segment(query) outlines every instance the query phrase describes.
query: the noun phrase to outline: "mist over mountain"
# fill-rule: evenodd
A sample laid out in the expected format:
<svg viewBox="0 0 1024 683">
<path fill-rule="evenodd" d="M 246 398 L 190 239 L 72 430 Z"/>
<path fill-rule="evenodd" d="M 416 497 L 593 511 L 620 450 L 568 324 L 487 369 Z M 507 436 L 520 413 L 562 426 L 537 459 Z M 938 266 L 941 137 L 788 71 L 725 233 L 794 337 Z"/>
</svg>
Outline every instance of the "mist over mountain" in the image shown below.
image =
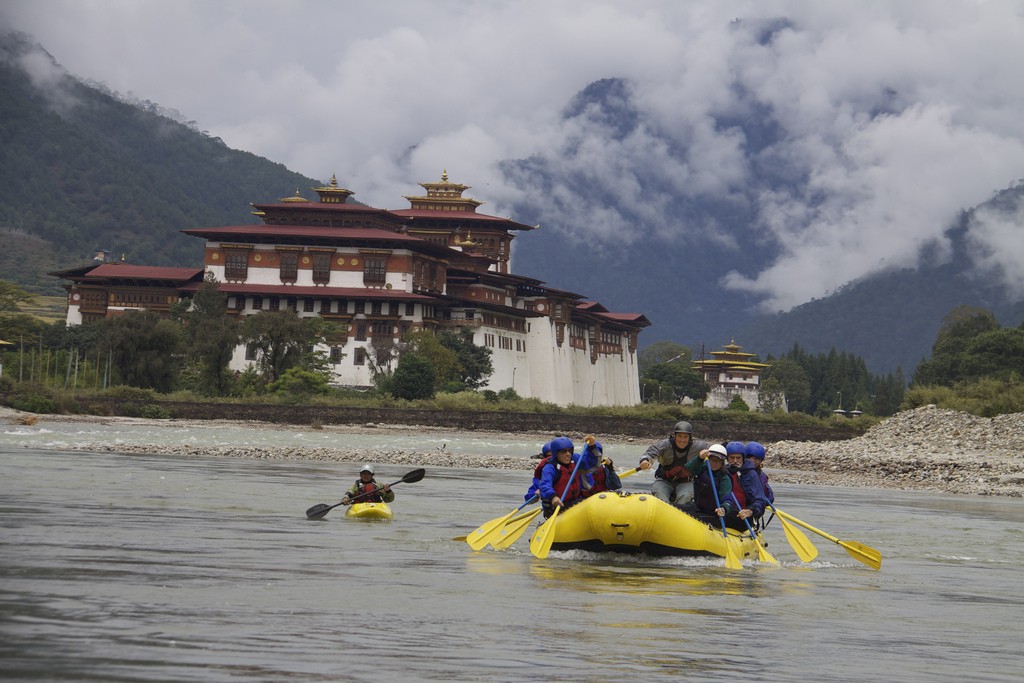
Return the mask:
<svg viewBox="0 0 1024 683">
<path fill-rule="evenodd" d="M 732 131 L 751 171 L 715 186 L 691 186 L 679 181 L 700 152 L 700 142 L 666 134 L 634 103 L 634 91 L 626 80 L 610 79 L 595 82 L 575 96 L 564 110 L 566 137 L 562 146 L 544 155 L 502 162 L 509 180 L 524 189 L 522 202 L 514 207 L 517 218 L 543 227 L 515 244 L 515 266 L 539 271 L 553 285 L 597 297 L 610 309 L 643 311 L 653 323 L 642 343 L 670 340 L 689 345 L 696 355 L 734 340 L 748 351 L 763 355 L 784 353 L 796 343 L 814 354 L 837 348 L 863 357 L 873 372 L 891 372 L 901 367 L 907 376 L 930 351 L 943 317 L 959 304 L 987 307 L 1004 325 L 1018 325 L 1024 317 L 1024 265 L 1017 256 L 1024 241 L 1024 184 L 1016 183 L 946 226 L 935 226 L 935 238 L 922 239 L 912 258 L 881 256 L 873 273 L 787 311 L 765 312 L 765 299 L 750 287 L 735 286 L 744 276 L 752 279 L 785 256 L 786 243 L 757 228 L 765 219 L 765 197 L 799 193 L 809 171 L 785 153 L 785 132 L 762 102 L 737 91 L 735 105 L 713 120 L 713 129 Z M 616 175 L 615 169 L 597 168 L 592 148 L 618 145 L 635 160 Z M 883 94 L 872 116 L 887 117 L 894 94 Z M 650 150 L 652 164 L 641 168 L 635 161 L 637 147 Z M 826 196 L 808 197 L 808 213 L 830 201 Z M 545 226 L 545 214 L 566 216 L 565 223 Z M 793 262 L 785 276 L 799 281 L 801 265 Z"/>
</svg>

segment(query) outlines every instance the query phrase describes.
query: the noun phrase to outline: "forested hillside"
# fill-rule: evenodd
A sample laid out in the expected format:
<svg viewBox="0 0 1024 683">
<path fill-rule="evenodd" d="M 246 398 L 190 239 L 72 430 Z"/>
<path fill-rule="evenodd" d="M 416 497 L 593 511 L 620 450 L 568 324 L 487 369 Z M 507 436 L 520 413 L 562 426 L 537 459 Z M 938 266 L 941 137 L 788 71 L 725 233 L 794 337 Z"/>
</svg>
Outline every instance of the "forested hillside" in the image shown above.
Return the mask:
<svg viewBox="0 0 1024 683">
<path fill-rule="evenodd" d="M 89 262 L 97 249 L 104 249 L 133 263 L 156 265 L 200 265 L 202 241 L 180 234 L 180 230 L 191 227 L 255 222 L 249 202 L 272 200 L 323 183 L 290 171 L 284 166 L 246 152 L 229 149 L 219 140 L 158 114 L 156 105 L 141 108 L 74 80 L 40 48 L 16 33 L 0 37 L 0 239 L 5 246 L 0 252 L 0 269 L 4 278 L 36 293 L 59 293 L 59 281 L 45 273 Z"/>
</svg>

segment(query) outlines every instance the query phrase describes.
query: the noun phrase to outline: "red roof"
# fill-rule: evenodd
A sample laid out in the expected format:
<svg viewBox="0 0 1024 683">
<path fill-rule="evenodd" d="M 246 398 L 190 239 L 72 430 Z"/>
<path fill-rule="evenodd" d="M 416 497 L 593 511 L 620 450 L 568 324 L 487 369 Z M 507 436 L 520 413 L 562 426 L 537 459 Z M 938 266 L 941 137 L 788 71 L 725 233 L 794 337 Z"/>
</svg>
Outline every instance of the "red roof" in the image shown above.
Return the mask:
<svg viewBox="0 0 1024 683">
<path fill-rule="evenodd" d="M 202 277 L 204 269 L 173 267 L 164 267 L 133 265 L 121 263 L 100 264 L 82 275 L 86 279 L 140 279 L 178 281 L 187 281 L 197 277 Z"/>
<path fill-rule="evenodd" d="M 403 209 L 401 210 L 391 210 L 390 213 L 403 218 L 421 218 L 502 223 L 507 229 L 522 230 L 533 230 L 537 226 L 531 226 L 516 222 L 510 219 L 473 212 L 417 209 Z"/>
</svg>

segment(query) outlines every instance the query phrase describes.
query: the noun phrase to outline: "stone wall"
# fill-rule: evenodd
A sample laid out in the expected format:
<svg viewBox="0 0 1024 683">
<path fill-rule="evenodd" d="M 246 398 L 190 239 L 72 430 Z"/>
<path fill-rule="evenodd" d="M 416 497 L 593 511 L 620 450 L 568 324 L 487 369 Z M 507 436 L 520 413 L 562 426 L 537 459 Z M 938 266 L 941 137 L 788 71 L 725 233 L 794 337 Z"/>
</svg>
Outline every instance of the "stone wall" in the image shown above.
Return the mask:
<svg viewBox="0 0 1024 683">
<path fill-rule="evenodd" d="M 645 420 L 617 417 L 529 413 L 338 407 L 299 405 L 237 404 L 152 402 L 164 410 L 169 417 L 177 419 L 202 420 L 221 419 L 306 425 L 315 424 L 388 424 L 421 425 L 450 428 L 454 430 L 516 431 L 577 435 L 585 434 L 629 436 L 646 439 L 664 438 L 672 427 L 673 421 Z M 862 433 L 853 426 L 829 428 L 797 426 L 784 424 L 757 424 L 692 421 L 695 437 L 708 440 L 755 440 L 767 443 L 783 440 L 798 441 L 822 441 L 850 439 Z M 78 401 L 83 411 L 99 415 L 144 416 L 137 401 L 109 398 L 91 398 Z"/>
</svg>

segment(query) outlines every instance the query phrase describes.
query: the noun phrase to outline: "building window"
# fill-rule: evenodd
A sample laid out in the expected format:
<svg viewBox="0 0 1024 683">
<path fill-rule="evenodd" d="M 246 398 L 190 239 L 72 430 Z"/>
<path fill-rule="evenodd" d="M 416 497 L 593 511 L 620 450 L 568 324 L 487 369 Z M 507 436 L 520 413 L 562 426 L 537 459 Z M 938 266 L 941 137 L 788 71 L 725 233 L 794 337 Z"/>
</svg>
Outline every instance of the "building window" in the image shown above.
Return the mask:
<svg viewBox="0 0 1024 683">
<path fill-rule="evenodd" d="M 243 296 L 235 296 L 234 308 L 236 311 L 240 311 L 244 310 L 246 303 L 246 298 Z"/>
<path fill-rule="evenodd" d="M 271 311 L 278 311 L 280 308 L 280 299 L 277 297 L 272 297 L 268 299 L 268 309 Z"/>
<path fill-rule="evenodd" d="M 378 338 L 389 337 L 392 333 L 392 327 L 390 321 L 383 321 L 381 322 L 375 322 L 371 324 L 371 337 Z"/>
<path fill-rule="evenodd" d="M 280 266 L 280 279 L 282 283 L 294 283 L 297 279 L 298 254 L 293 251 L 285 251 L 279 252 Z"/>
<path fill-rule="evenodd" d="M 367 337 L 367 326 L 365 322 L 356 322 L 356 335 L 355 337 L 356 341 L 366 341 Z"/>
<path fill-rule="evenodd" d="M 330 280 L 330 267 L 332 254 L 327 253 L 313 253 L 312 258 L 312 279 L 315 284 L 327 284 Z"/>
<path fill-rule="evenodd" d="M 246 347 L 245 356 L 245 360 L 249 361 L 253 361 L 257 360 L 257 346 L 254 344 L 248 344 Z"/>
<path fill-rule="evenodd" d="M 225 278 L 230 281 L 243 281 L 247 279 L 248 256 L 248 251 L 235 250 L 229 249 L 225 251 Z"/>
<path fill-rule="evenodd" d="M 410 302 L 405 304 L 405 315 L 409 317 L 414 317 L 415 313 L 415 304 Z"/>
<path fill-rule="evenodd" d="M 263 296 L 255 296 L 252 298 L 253 304 L 253 310 L 258 311 L 263 310 Z"/>
<path fill-rule="evenodd" d="M 315 303 L 313 299 L 309 298 L 304 298 L 303 308 L 304 312 L 310 313 L 314 312 L 314 305 Z"/>
<path fill-rule="evenodd" d="M 365 301 L 355 301 L 355 314 L 357 315 L 361 314 L 365 314 Z"/>
<path fill-rule="evenodd" d="M 368 256 L 364 258 L 364 285 L 383 285 L 386 281 L 386 257 L 380 256 Z"/>
<path fill-rule="evenodd" d="M 330 363 L 335 365 L 340 364 L 343 356 L 342 347 L 338 346 L 335 346 L 330 348 Z"/>
<path fill-rule="evenodd" d="M 365 348 L 359 347 L 355 349 L 354 356 L 354 365 L 360 366 L 365 365 L 366 357 L 366 353 Z"/>
<path fill-rule="evenodd" d="M 371 303 L 371 315 L 378 316 L 382 315 L 383 309 L 383 305 L 381 301 L 376 301 Z"/>
</svg>

